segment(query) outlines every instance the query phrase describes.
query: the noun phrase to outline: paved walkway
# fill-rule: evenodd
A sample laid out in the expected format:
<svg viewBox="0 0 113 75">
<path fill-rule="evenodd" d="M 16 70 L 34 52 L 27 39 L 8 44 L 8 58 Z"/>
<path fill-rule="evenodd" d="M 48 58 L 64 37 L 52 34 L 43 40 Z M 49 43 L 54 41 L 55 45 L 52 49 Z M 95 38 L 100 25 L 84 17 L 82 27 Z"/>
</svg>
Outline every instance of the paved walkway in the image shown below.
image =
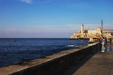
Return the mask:
<svg viewBox="0 0 113 75">
<path fill-rule="evenodd" d="M 75 71 L 74 67 L 69 70 L 66 71 L 64 75 L 113 75 L 113 50 L 112 52 L 113 48 L 113 45 L 107 45 L 106 52 L 102 53 L 98 53 L 92 57 L 78 69 L 76 70 Z"/>
</svg>

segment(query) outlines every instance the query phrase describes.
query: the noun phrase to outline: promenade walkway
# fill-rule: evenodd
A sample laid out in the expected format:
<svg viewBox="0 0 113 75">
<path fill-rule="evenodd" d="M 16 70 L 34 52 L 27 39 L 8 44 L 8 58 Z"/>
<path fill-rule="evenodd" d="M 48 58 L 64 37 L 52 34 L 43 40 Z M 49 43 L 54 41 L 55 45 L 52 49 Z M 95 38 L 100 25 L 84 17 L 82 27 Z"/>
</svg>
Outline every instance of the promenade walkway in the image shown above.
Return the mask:
<svg viewBox="0 0 113 75">
<path fill-rule="evenodd" d="M 107 45 L 106 47 L 106 51 L 103 53 L 100 52 L 96 54 L 93 56 L 79 68 L 76 70 L 76 67 L 72 67 L 72 68 L 68 70 L 63 74 L 61 75 L 113 75 L 113 50 L 112 52 L 113 48 L 113 45 Z"/>
</svg>

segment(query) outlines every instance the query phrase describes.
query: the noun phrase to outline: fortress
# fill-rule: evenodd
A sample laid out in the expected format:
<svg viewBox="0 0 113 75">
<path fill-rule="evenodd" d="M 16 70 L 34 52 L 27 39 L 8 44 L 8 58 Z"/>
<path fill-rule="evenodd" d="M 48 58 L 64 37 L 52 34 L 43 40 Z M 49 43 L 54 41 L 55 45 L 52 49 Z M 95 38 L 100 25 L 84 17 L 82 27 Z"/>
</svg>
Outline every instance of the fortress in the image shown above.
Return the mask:
<svg viewBox="0 0 113 75">
<path fill-rule="evenodd" d="M 84 30 L 84 25 L 82 23 L 80 32 L 76 32 L 69 38 L 72 39 L 87 39 L 91 38 L 96 39 L 103 37 L 102 36 L 108 39 L 111 38 L 113 38 L 113 30 L 107 30 L 103 29 L 100 27 L 99 27 L 95 30 Z"/>
</svg>

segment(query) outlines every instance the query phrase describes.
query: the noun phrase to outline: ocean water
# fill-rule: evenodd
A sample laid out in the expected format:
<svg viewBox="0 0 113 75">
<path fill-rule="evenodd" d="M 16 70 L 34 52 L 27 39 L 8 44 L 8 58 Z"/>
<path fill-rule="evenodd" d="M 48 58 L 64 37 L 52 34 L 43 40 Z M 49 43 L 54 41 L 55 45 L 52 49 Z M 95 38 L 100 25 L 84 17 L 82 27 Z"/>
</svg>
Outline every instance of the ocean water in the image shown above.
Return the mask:
<svg viewBox="0 0 113 75">
<path fill-rule="evenodd" d="M 5 66 L 18 63 L 21 62 L 28 61 L 33 59 L 46 57 L 46 56 L 54 54 L 64 50 L 70 50 L 68 49 L 78 48 L 82 46 L 82 45 L 86 45 L 88 44 L 88 40 L 84 40 L 84 44 L 83 41 L 79 40 L 72 40 L 64 38 L 15 38 L 17 39 L 9 38 L 1 38 L 0 41 L 0 66 Z"/>
</svg>

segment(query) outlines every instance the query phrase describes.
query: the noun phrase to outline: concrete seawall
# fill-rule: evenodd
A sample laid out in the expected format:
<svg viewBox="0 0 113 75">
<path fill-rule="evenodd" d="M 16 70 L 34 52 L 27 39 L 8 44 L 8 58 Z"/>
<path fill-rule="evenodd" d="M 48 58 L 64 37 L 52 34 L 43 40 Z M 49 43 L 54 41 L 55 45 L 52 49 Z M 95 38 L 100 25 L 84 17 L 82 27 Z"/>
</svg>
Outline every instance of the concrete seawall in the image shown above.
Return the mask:
<svg viewBox="0 0 113 75">
<path fill-rule="evenodd" d="M 61 75 L 63 71 L 67 69 L 76 64 L 76 67 L 79 68 L 81 64 L 84 64 L 82 63 L 88 60 L 86 59 L 88 59 L 95 54 L 100 50 L 100 44 L 96 44 L 97 43 L 93 44 L 88 45 L 90 46 L 83 47 L 79 49 L 75 49 L 61 52 L 47 57 L 42 59 L 38 59 L 28 62 L 22 63 L 24 64 L 19 64 L 6 67 L 0 68 L 0 70 L 2 71 L 1 73 L 0 71 L 1 75 L 9 75 L 7 74 L 14 75 Z M 7 73 L 2 72 L 5 70 Z"/>
</svg>

